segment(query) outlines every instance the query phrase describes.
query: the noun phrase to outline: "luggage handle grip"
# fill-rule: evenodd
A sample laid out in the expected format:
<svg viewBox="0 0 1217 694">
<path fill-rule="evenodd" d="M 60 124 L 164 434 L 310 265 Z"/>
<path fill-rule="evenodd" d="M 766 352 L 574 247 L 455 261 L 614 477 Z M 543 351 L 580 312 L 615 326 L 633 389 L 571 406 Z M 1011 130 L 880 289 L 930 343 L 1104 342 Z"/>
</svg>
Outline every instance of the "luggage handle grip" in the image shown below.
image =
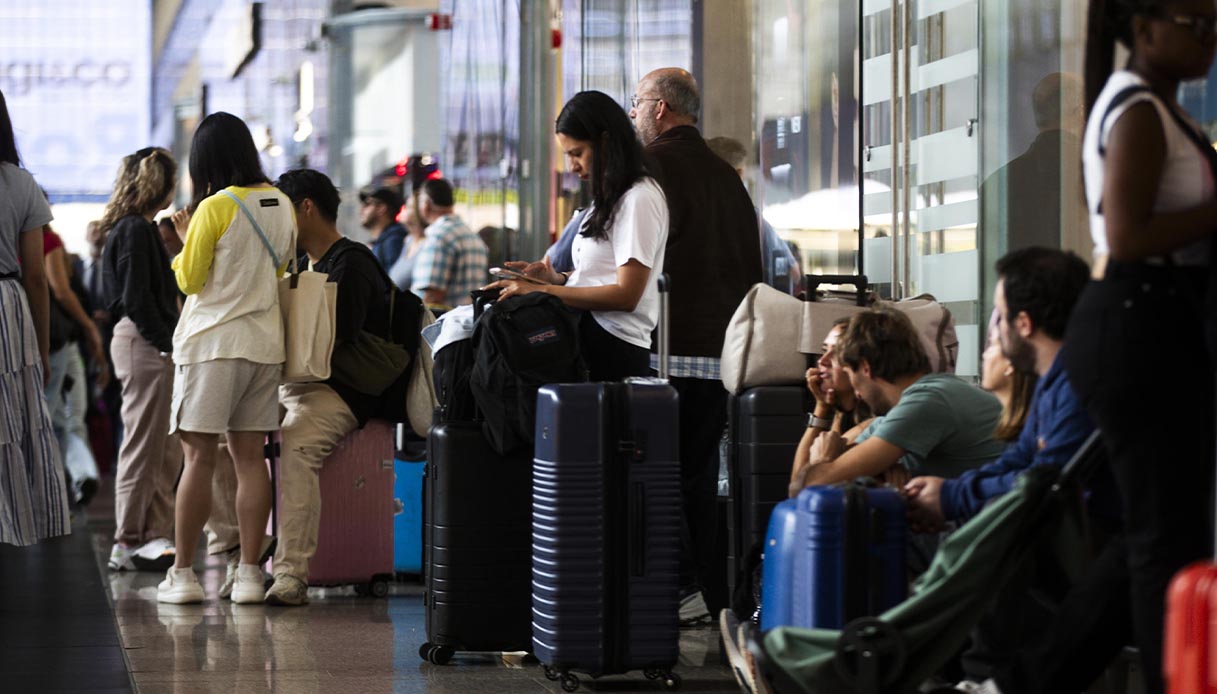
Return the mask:
<svg viewBox="0 0 1217 694">
<path fill-rule="evenodd" d="M 670 355 L 670 317 L 669 313 L 670 277 L 665 273 L 660 273 L 658 280 L 659 307 L 658 346 L 658 377 L 665 380 L 669 379 Z"/>
<path fill-rule="evenodd" d="M 630 551 L 629 562 L 630 574 L 635 577 L 641 577 L 646 575 L 646 553 L 647 543 L 645 493 L 644 484 L 636 481 L 630 488 L 627 511 L 629 522 L 629 543 Z"/>
<path fill-rule="evenodd" d="M 805 294 L 808 301 L 815 301 L 815 295 L 819 285 L 825 284 L 853 285 L 856 290 L 855 304 L 864 308 L 867 304 L 867 291 L 869 284 L 867 275 L 823 275 L 807 274 L 805 278 Z"/>
</svg>

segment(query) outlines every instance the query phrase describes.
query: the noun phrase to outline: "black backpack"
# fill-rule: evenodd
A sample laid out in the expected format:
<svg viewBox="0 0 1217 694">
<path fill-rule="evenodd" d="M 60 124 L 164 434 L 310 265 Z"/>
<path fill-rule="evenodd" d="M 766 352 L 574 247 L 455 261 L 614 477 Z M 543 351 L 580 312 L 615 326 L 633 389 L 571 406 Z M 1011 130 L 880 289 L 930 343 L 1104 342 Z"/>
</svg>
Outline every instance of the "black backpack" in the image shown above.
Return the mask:
<svg viewBox="0 0 1217 694">
<path fill-rule="evenodd" d="M 474 356 L 471 339 L 461 339 L 448 344 L 434 354 L 433 378 L 439 407 L 436 417 L 436 422 L 471 422 L 476 420 L 477 413 L 470 384 L 470 377 L 474 364 Z"/>
<path fill-rule="evenodd" d="M 474 366 L 470 381 L 474 399 L 483 419 L 483 431 L 492 447 L 501 455 L 533 443 L 537 390 L 544 384 L 587 381 L 587 371 L 580 353 L 578 315 L 569 309 L 556 297 L 542 293 L 532 293 L 496 302 L 476 323 L 472 340 Z"/>
</svg>

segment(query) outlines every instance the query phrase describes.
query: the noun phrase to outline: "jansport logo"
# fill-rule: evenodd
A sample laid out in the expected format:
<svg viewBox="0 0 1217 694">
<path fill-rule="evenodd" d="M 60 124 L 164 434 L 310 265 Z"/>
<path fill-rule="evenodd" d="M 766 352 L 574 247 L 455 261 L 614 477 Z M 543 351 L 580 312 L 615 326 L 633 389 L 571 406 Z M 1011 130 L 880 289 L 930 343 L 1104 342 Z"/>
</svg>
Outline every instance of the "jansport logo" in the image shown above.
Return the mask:
<svg viewBox="0 0 1217 694">
<path fill-rule="evenodd" d="M 554 328 L 550 327 L 537 331 L 526 336 L 530 346 L 536 346 L 548 343 L 559 339 L 558 331 Z"/>
</svg>

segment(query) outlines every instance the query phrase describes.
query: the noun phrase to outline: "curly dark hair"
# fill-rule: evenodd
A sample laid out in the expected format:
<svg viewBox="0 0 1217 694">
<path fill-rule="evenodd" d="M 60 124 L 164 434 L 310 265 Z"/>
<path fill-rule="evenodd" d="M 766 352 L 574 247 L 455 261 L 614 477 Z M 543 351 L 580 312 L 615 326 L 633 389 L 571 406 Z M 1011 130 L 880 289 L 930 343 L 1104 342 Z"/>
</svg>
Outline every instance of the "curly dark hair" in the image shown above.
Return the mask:
<svg viewBox="0 0 1217 694">
<path fill-rule="evenodd" d="M 1063 339 L 1071 312 L 1089 278 L 1089 269 L 1085 262 L 1071 252 L 1039 247 L 1031 247 L 1010 252 L 996 262 L 996 273 L 1002 282 L 1007 308 L 1006 320 L 1025 311 L 1037 328 L 1053 339 Z"/>
<path fill-rule="evenodd" d="M 894 382 L 899 378 L 931 372 L 931 364 L 916 329 L 907 315 L 895 308 L 877 308 L 858 313 L 852 316 L 847 327 L 839 339 L 837 347 L 840 362 L 856 371 L 864 360 L 869 364 L 873 378 Z"/>
</svg>

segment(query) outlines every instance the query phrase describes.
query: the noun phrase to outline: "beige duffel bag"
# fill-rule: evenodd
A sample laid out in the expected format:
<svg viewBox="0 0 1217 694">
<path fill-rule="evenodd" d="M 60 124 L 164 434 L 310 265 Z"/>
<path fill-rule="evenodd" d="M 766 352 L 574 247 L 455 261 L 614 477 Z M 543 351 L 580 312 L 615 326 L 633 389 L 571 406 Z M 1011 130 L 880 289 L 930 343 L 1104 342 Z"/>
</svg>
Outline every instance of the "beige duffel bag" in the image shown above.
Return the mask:
<svg viewBox="0 0 1217 694">
<path fill-rule="evenodd" d="M 721 359 L 721 380 L 728 391 L 736 395 L 750 387 L 766 385 L 784 385 L 802 382 L 808 365 L 807 357 L 799 351 L 799 344 L 803 314 L 803 301 L 763 284 L 756 284 L 749 291 L 733 315 L 726 331 Z"/>
</svg>

